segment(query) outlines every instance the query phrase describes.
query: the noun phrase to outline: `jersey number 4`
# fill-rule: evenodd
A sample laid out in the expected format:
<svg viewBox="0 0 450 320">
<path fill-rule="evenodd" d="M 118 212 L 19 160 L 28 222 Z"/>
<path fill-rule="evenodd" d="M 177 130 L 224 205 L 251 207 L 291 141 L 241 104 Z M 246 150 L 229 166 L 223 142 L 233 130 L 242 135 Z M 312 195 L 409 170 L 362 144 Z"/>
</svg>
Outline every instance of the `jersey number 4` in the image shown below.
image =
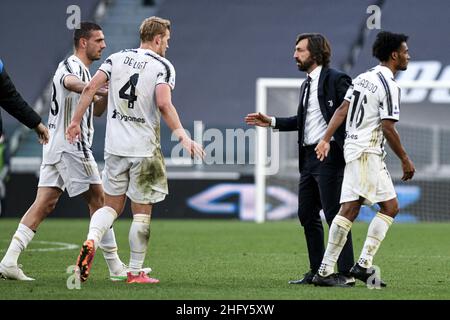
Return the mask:
<svg viewBox="0 0 450 320">
<path fill-rule="evenodd" d="M 361 124 L 364 117 L 364 106 L 367 102 L 367 98 L 365 94 L 360 102 L 360 97 L 361 93 L 359 91 L 355 90 L 353 92 L 354 100 L 353 98 L 353 103 L 351 107 L 350 126 L 352 126 L 355 119 L 356 123 L 356 128 L 358 128 Z M 356 120 L 355 117 L 355 112 L 356 114 Z M 357 108 L 359 110 L 356 112 Z"/>
<path fill-rule="evenodd" d="M 133 75 L 132 75 L 129 80 L 119 91 L 119 96 L 120 98 L 128 101 L 128 108 L 133 109 L 134 107 L 134 102 L 137 101 L 137 97 L 135 93 L 136 88 L 139 78 L 139 74 L 137 73 Z M 129 89 L 129 94 L 125 92 Z"/>
</svg>

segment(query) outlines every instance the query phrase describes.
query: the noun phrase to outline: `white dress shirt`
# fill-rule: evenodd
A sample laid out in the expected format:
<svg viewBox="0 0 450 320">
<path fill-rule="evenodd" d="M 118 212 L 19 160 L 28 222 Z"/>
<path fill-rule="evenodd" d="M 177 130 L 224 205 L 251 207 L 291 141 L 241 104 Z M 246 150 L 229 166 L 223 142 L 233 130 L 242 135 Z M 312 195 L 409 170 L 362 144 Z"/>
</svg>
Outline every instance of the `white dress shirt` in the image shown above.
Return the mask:
<svg viewBox="0 0 450 320">
<path fill-rule="evenodd" d="M 316 144 L 320 141 L 325 134 L 327 128 L 327 124 L 321 112 L 318 97 L 318 87 L 319 79 L 322 68 L 322 66 L 318 66 L 308 75 L 311 79 L 309 97 L 305 122 L 304 135 L 304 141 L 303 146 L 311 145 Z M 272 117 L 271 122 L 271 127 L 275 127 L 276 123 L 275 117 Z M 303 105 L 305 105 L 305 101 L 303 101 Z M 306 95 L 302 98 L 305 99 Z M 330 139 L 334 141 L 334 138 Z"/>
<path fill-rule="evenodd" d="M 322 68 L 322 66 L 318 66 L 308 75 L 311 79 L 309 97 L 307 108 L 305 124 L 304 133 L 304 141 L 303 145 L 306 146 L 310 145 L 317 144 L 324 135 L 327 128 L 327 124 L 322 114 L 318 98 L 318 89 L 319 79 Z"/>
</svg>

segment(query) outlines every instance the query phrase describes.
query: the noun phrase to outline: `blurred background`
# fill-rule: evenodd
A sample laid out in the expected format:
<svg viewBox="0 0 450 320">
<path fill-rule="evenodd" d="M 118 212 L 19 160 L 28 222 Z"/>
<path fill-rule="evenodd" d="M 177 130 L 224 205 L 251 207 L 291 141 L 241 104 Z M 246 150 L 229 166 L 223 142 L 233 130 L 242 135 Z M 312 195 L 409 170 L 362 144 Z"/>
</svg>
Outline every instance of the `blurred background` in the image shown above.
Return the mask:
<svg viewBox="0 0 450 320">
<path fill-rule="evenodd" d="M 204 132 L 204 145 L 223 146 L 224 154 L 219 153 L 219 148 L 209 154 L 205 164 L 175 163 L 173 153 L 175 144 L 167 127 L 162 126 L 161 135 L 162 147 L 168 167 L 170 195 L 154 209 L 154 216 L 162 218 L 213 218 L 255 220 L 255 196 L 254 161 L 256 142 L 244 121 L 245 115 L 256 110 L 256 83 L 258 78 L 291 79 L 289 87 L 268 86 L 264 90 L 267 100 L 265 107 L 269 115 L 288 116 L 296 114 L 299 89 L 304 74 L 299 72 L 293 58 L 296 35 L 306 32 L 321 32 L 328 38 L 332 46 L 332 67 L 343 70 L 353 77 L 378 63 L 371 55 L 371 46 L 379 29 L 368 29 L 367 22 L 373 12 L 367 12 L 368 6 L 375 5 L 381 9 L 380 29 L 408 34 L 411 60 L 408 70 L 398 75 L 398 81 L 416 81 L 419 87 L 402 91 L 401 120 L 398 127 L 404 144 L 417 167 L 417 177 L 410 183 L 399 182 L 401 171 L 399 160 L 392 154 L 388 155 L 387 164 L 395 182 L 401 208 L 397 221 L 409 222 L 450 220 L 450 90 L 446 88 L 421 88 L 419 84 L 434 81 L 444 84 L 450 82 L 449 0 L 339 0 L 39 0 L 2 0 L 0 4 L 0 57 L 21 94 L 41 115 L 46 123 L 50 102 L 50 82 L 59 62 L 72 53 L 72 31 L 66 27 L 68 5 L 78 5 L 81 10 L 81 21 L 94 20 L 102 26 L 107 44 L 102 60 L 90 67 L 93 75 L 103 60 L 116 51 L 139 46 L 139 25 L 144 18 L 155 15 L 170 19 L 172 23 L 171 41 L 167 56 L 174 66 L 177 74 L 173 100 L 185 127 L 191 134 Z M 33 134 L 2 110 L 6 140 L 2 144 L 2 168 L 0 194 L 3 199 L 0 217 L 21 217 L 34 200 L 42 151 Z M 296 217 L 298 178 L 296 133 L 282 133 L 280 137 L 280 168 L 277 174 L 266 176 L 266 220 L 275 220 Z M 69 199 L 65 194 L 58 204 L 53 217 L 87 217 L 87 209 L 81 199 Z M 102 168 L 106 116 L 95 119 L 94 156 Z M 371 219 L 375 208 L 364 208 L 359 220 Z M 244 131 L 246 135 L 243 141 L 237 136 Z"/>
</svg>

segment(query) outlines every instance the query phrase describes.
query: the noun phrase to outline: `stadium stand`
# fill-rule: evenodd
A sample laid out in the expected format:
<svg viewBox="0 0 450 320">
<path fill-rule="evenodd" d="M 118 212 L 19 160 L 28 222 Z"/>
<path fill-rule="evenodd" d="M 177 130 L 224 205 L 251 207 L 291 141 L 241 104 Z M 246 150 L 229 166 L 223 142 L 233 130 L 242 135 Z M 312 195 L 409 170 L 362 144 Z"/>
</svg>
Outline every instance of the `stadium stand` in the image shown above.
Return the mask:
<svg viewBox="0 0 450 320">
<path fill-rule="evenodd" d="M 100 1 L 96 0 L 64 0 L 54 1 L 50 0 L 34 1 L 28 1 L 2 0 L 0 6 L 0 19 L 2 26 L 0 30 L 0 38 L 2 43 L 0 47 L 0 55 L 22 96 L 33 106 L 46 87 L 60 60 L 70 52 L 72 45 L 72 30 L 67 29 L 66 20 L 69 16 L 66 12 L 68 6 L 74 4 L 82 8 L 82 19 L 88 19 L 93 17 L 95 9 Z M 4 112 L 2 112 L 4 127 L 9 136 L 17 126 L 17 121 Z M 44 114 L 48 111 L 48 106 L 46 106 Z"/>
<path fill-rule="evenodd" d="M 364 12 L 370 1 L 324 1 L 304 0 L 300 1 L 284 0 L 279 1 L 261 0 L 240 0 L 219 1 L 197 0 L 192 1 L 173 0 L 162 3 L 159 14 L 173 20 L 172 48 L 167 52 L 177 71 L 177 86 L 173 98 L 179 109 L 182 119 L 190 123 L 196 120 L 202 120 L 210 126 L 242 126 L 243 115 L 254 110 L 255 102 L 255 79 L 259 77 L 272 77 L 289 78 L 300 77 L 292 57 L 297 34 L 305 32 L 322 32 L 328 37 L 332 45 L 332 65 L 340 69 L 347 61 L 353 43 L 358 37 L 359 27 L 365 20 Z"/>
</svg>

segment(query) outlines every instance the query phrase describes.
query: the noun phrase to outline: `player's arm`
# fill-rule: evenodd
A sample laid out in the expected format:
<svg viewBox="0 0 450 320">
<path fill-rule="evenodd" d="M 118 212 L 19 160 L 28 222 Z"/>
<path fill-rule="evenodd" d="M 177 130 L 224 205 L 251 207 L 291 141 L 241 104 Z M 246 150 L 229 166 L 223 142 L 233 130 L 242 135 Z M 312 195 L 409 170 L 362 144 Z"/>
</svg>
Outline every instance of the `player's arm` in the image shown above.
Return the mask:
<svg viewBox="0 0 450 320">
<path fill-rule="evenodd" d="M 67 127 L 66 135 L 70 143 L 74 143 L 76 138 L 78 137 L 81 131 L 80 126 L 81 121 L 84 114 L 91 103 L 95 96 L 97 91 L 105 85 L 108 79 L 106 74 L 102 71 L 97 71 L 97 72 L 90 82 L 87 84 L 83 90 L 71 122 L 68 128 Z"/>
<path fill-rule="evenodd" d="M 182 125 L 177 112 L 175 108 L 172 103 L 171 96 L 171 87 L 167 84 L 158 84 L 155 90 L 156 100 L 156 104 L 159 109 L 164 120 L 168 126 L 182 144 L 189 152 L 192 157 L 197 156 L 204 159 L 205 153 L 201 145 L 198 144 L 189 138 L 184 129 Z"/>
<path fill-rule="evenodd" d="M 400 136 L 398 132 L 395 127 L 395 120 L 383 119 L 382 122 L 382 127 L 383 133 L 391 148 L 397 156 L 401 161 L 402 166 L 403 174 L 402 180 L 405 181 L 410 179 L 413 177 L 415 170 L 414 164 L 410 159 L 402 145 L 400 140 Z"/>
<path fill-rule="evenodd" d="M 84 82 L 74 75 L 69 75 L 65 77 L 64 78 L 64 87 L 68 90 L 76 93 L 81 94 L 87 84 L 88 83 Z M 107 97 L 108 93 L 108 90 L 103 87 L 102 87 L 97 90 L 95 94 L 102 97 Z"/>
<path fill-rule="evenodd" d="M 329 143 L 332 137 L 336 131 L 342 124 L 345 120 L 347 115 L 350 103 L 345 99 L 341 104 L 336 110 L 328 125 L 327 129 L 324 136 L 315 149 L 317 157 L 322 162 L 326 156 L 327 157 L 330 149 L 330 145 Z"/>
<path fill-rule="evenodd" d="M 100 87 L 96 92 L 94 99 L 94 116 L 98 117 L 102 115 L 106 108 L 107 104 L 108 89 L 104 87 Z M 68 90 L 76 93 L 81 94 L 87 84 L 79 79 L 76 75 L 67 75 L 63 81 L 64 87 Z"/>
</svg>

